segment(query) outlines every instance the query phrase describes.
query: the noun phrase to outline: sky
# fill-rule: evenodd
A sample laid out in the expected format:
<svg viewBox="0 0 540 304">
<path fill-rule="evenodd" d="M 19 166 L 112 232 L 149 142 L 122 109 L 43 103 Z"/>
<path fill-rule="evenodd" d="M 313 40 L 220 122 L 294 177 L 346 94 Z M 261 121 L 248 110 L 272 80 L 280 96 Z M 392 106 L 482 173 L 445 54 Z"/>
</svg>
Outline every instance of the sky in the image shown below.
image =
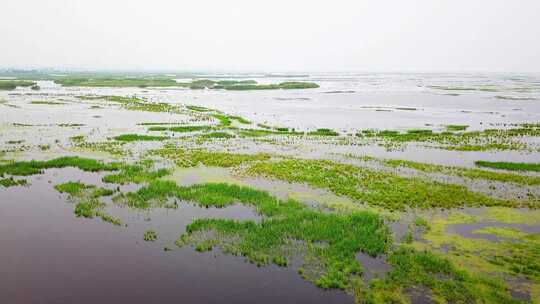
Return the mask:
<svg viewBox="0 0 540 304">
<path fill-rule="evenodd" d="M 137 0 L 13 0 L 3 1 L 0 13 L 0 68 L 50 68 L 73 69 L 146 70 L 277 71 L 472 71 L 495 72 L 540 72 L 540 0 L 336 0 L 328 1 L 306 0 L 229 0 L 225 1 Z"/>
</svg>

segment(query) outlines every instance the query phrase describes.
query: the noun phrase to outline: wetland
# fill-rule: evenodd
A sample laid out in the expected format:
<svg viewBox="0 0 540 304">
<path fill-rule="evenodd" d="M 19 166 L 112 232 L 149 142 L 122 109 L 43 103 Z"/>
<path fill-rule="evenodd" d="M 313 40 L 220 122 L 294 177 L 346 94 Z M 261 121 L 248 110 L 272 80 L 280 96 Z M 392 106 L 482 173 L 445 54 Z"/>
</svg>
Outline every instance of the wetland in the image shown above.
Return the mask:
<svg viewBox="0 0 540 304">
<path fill-rule="evenodd" d="M 214 75 L 142 73 L 138 74 L 92 73 L 4 75 L 0 83 L 0 253 L 5 264 L 1 273 L 0 302 L 96 302 L 283 303 L 539 303 L 540 297 L 540 78 L 534 76 L 487 74 L 327 74 L 271 76 L 263 74 Z"/>
</svg>

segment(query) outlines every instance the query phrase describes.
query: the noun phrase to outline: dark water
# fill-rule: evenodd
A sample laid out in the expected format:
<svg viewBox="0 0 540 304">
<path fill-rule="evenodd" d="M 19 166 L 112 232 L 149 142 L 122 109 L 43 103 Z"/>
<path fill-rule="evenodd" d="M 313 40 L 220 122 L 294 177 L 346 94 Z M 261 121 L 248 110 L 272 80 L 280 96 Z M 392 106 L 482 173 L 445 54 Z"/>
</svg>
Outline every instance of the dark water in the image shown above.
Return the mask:
<svg viewBox="0 0 540 304">
<path fill-rule="evenodd" d="M 218 252 L 199 253 L 190 247 L 180 248 L 172 246 L 173 252 L 166 252 L 162 249 L 165 244 L 171 244 L 193 218 L 213 216 L 243 219 L 255 216 L 249 208 L 238 206 L 221 209 L 205 209 L 183 204 L 176 210 L 156 210 L 149 213 L 134 214 L 125 208 L 113 207 L 108 210 L 128 223 L 128 227 L 117 227 L 97 219 L 76 218 L 73 213 L 73 205 L 53 189 L 54 184 L 76 179 L 97 183 L 100 176 L 83 173 L 77 170 L 50 170 L 46 175 L 31 178 L 32 187 L 0 188 L 0 282 L 0 303 L 273 303 L 351 303 L 353 298 L 340 291 L 324 291 L 305 281 L 291 268 L 280 268 L 273 266 L 260 268 L 245 262 L 243 258 L 223 255 Z M 142 232 L 149 228 L 155 229 L 160 236 L 157 242 L 142 242 Z"/>
</svg>

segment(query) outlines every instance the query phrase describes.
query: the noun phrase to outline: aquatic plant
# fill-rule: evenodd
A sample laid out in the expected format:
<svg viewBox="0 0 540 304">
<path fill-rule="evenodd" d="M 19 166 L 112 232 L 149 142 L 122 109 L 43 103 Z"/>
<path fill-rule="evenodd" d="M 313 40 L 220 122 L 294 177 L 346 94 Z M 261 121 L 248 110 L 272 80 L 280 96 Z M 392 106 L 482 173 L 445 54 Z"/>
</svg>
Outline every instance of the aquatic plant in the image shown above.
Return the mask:
<svg viewBox="0 0 540 304">
<path fill-rule="evenodd" d="M 32 81 L 16 80 L 0 80 L 0 90 L 12 90 L 17 88 L 15 87 L 30 87 L 36 85 L 36 83 Z"/>
<path fill-rule="evenodd" d="M 143 237 L 144 241 L 153 241 L 157 240 L 158 235 L 156 234 L 158 233 L 153 230 L 146 230 Z"/>
<path fill-rule="evenodd" d="M 116 136 L 112 139 L 119 141 L 131 142 L 136 141 L 162 141 L 168 139 L 168 137 L 164 136 L 145 135 L 141 134 L 124 134 Z"/>
<path fill-rule="evenodd" d="M 27 180 L 23 179 L 15 179 L 12 177 L 8 177 L 10 178 L 0 178 L 0 186 L 7 187 L 27 185 Z"/>
<path fill-rule="evenodd" d="M 338 136 L 339 134 L 339 133 L 333 130 L 325 128 L 319 128 L 319 129 L 307 133 L 308 135 L 321 136 Z"/>
<path fill-rule="evenodd" d="M 105 205 L 96 199 L 83 199 L 77 203 L 74 210 L 75 215 L 78 217 L 92 218 L 97 215 L 96 214 L 96 209 L 102 208 Z"/>
<path fill-rule="evenodd" d="M 228 90 L 265 90 L 288 89 L 304 89 L 319 88 L 318 84 L 310 82 L 284 82 L 277 84 L 241 84 L 222 87 L 225 89 Z"/>
<path fill-rule="evenodd" d="M 120 169 L 120 164 L 116 163 L 106 163 L 92 159 L 83 158 L 75 156 L 65 156 L 67 157 L 62 157 L 45 161 L 36 161 L 38 160 L 13 162 L 4 164 L 0 164 L 0 176 L 6 174 L 22 176 L 38 174 L 41 174 L 44 169 L 55 168 L 75 167 L 85 171 L 95 172 L 100 171 L 114 171 Z"/>
<path fill-rule="evenodd" d="M 419 171 L 452 175 L 473 179 L 481 179 L 493 181 L 506 182 L 527 185 L 540 185 L 540 177 L 534 176 L 529 176 L 503 172 L 495 172 L 481 169 L 439 165 L 406 160 L 388 159 L 379 159 L 371 158 L 370 160 L 379 162 L 387 166 L 394 167 L 405 167 L 414 169 Z M 489 162 L 479 162 L 482 164 L 493 164 Z M 494 166 L 500 166 L 497 162 Z"/>
<path fill-rule="evenodd" d="M 452 132 L 448 131 L 440 132 L 434 132 L 428 129 L 414 129 L 403 132 L 395 130 L 371 130 L 369 129 L 360 131 L 356 135 L 363 138 L 376 140 L 385 143 L 401 144 L 411 142 L 437 144 L 436 148 L 441 148 L 449 150 L 466 151 L 507 150 L 519 150 L 527 148 L 527 144 L 519 140 L 524 136 L 540 136 L 540 126 L 533 124 L 523 124 L 516 127 L 508 129 L 486 129 L 482 131 Z"/>
<path fill-rule="evenodd" d="M 303 249 L 324 269 L 319 273 L 313 273 L 310 279 L 323 288 L 350 288 L 351 278 L 360 275 L 362 270 L 355 258 L 356 252 L 361 251 L 374 256 L 384 253 L 387 249 L 390 241 L 390 233 L 379 215 L 369 212 L 356 212 L 349 214 L 332 214 L 310 209 L 301 203 L 292 200 L 282 201 L 272 196 L 267 192 L 235 185 L 221 184 L 204 184 L 187 187 L 178 186 L 174 182 L 156 180 L 135 192 L 127 193 L 122 198 L 128 206 L 137 208 L 151 204 L 159 205 L 171 198 L 195 202 L 203 206 L 224 207 L 238 202 L 254 207 L 265 218 L 260 224 L 253 221 L 241 221 L 222 219 L 197 219 L 187 227 L 186 232 L 176 241 L 177 245 L 193 244 L 200 251 L 207 251 L 220 244 L 225 252 L 243 255 L 249 260 L 259 265 L 274 263 L 283 266 L 287 264 L 285 247 L 294 246 L 290 240 L 295 240 L 304 244 Z M 218 237 L 214 238 L 209 234 L 203 234 L 203 240 L 198 233 L 209 230 L 216 232 Z"/>
<path fill-rule="evenodd" d="M 68 76 L 55 79 L 54 82 L 63 86 L 99 87 L 167 87 L 178 86 L 178 83 L 174 79 L 160 78 L 137 78 L 115 77 L 108 77 L 86 78 L 75 76 Z"/>
<path fill-rule="evenodd" d="M 125 165 L 121 166 L 118 173 L 111 174 L 104 176 L 102 180 L 107 183 L 125 184 L 128 183 L 138 183 L 147 182 L 164 176 L 170 174 L 170 170 L 163 168 L 156 170 L 151 169 L 152 164 L 148 162 L 142 162 L 132 165 Z"/>
<path fill-rule="evenodd" d="M 503 200 L 492 198 L 482 194 L 470 191 L 465 186 L 437 182 L 413 177 L 403 177 L 392 173 L 376 171 L 372 169 L 322 160 L 285 159 L 287 160 L 257 162 L 250 165 L 242 172 L 249 175 L 259 175 L 291 182 L 306 183 L 315 187 L 328 189 L 338 195 L 344 195 L 373 206 L 378 206 L 393 210 L 404 210 L 408 208 L 450 208 L 466 206 L 492 206 L 496 205 L 507 206 L 516 206 L 529 205 L 529 202 Z"/>
<path fill-rule="evenodd" d="M 31 101 L 30 104 L 43 105 L 64 105 L 67 103 L 52 101 Z"/>
<path fill-rule="evenodd" d="M 85 184 L 77 181 L 78 182 L 70 182 L 54 185 L 56 190 L 62 193 L 67 193 L 72 201 L 76 202 L 74 213 L 77 217 L 93 218 L 98 217 L 104 221 L 112 224 L 118 226 L 122 225 L 121 220 L 104 212 L 103 209 L 106 205 L 97 199 L 100 197 L 113 195 L 114 191 L 110 189 L 103 188 L 92 185 Z"/>
<path fill-rule="evenodd" d="M 212 132 L 199 135 L 199 138 L 206 139 L 214 139 L 212 138 L 221 139 L 230 139 L 235 137 L 234 135 L 226 132 L 216 131 L 217 132 Z"/>
<path fill-rule="evenodd" d="M 70 181 L 65 183 L 54 185 L 56 190 L 62 193 L 66 193 L 72 196 L 86 196 L 95 198 L 103 196 L 107 196 L 111 195 L 115 192 L 110 189 L 102 188 L 92 185 L 85 184 L 77 181 L 77 182 Z"/>
<path fill-rule="evenodd" d="M 540 172 L 540 163 L 534 163 L 512 162 L 502 162 L 480 161 L 475 161 L 475 165 L 482 167 L 490 168 L 495 169 L 500 169 L 514 171 L 531 171 Z"/>
<path fill-rule="evenodd" d="M 446 128 L 449 131 L 464 131 L 470 126 L 466 125 L 447 125 Z"/>
<path fill-rule="evenodd" d="M 202 150 L 201 149 L 193 150 L 182 149 L 170 145 L 160 149 L 151 151 L 150 154 L 157 155 L 175 161 L 176 165 L 183 167 L 193 167 L 201 164 L 206 166 L 223 167 L 234 167 L 248 162 L 268 160 L 272 157 L 268 154 L 264 153 L 250 154 L 245 154 L 222 152 Z"/>
<path fill-rule="evenodd" d="M 156 126 L 148 128 L 149 131 L 162 131 L 181 132 L 186 132 L 205 131 L 209 130 L 213 127 L 209 126 L 200 125 L 195 125 L 193 126 L 176 126 L 168 127 L 160 126 Z"/>
<path fill-rule="evenodd" d="M 191 105 L 187 105 L 186 108 L 192 111 L 199 112 L 211 112 L 215 110 L 208 108 L 200 106 Z"/>
<path fill-rule="evenodd" d="M 423 293 L 424 298 L 437 299 L 446 303 L 523 303 L 520 301 L 512 298 L 502 281 L 487 276 L 473 275 L 455 266 L 448 260 L 438 255 L 428 251 L 418 251 L 406 246 L 402 246 L 390 253 L 387 260 L 393 267 L 386 275 L 384 279 L 375 279 L 370 282 L 369 289 L 360 296 L 363 303 L 407 303 L 411 301 L 406 291 L 419 287 L 427 289 Z"/>
</svg>

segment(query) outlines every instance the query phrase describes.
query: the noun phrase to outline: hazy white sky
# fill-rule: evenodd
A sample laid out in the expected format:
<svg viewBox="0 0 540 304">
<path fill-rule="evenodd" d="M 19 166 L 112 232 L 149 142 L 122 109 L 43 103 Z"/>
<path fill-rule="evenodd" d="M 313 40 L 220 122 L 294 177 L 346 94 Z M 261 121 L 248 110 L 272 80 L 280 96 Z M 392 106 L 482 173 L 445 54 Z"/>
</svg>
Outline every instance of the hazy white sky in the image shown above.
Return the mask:
<svg viewBox="0 0 540 304">
<path fill-rule="evenodd" d="M 331 71 L 440 71 L 447 70 L 540 72 L 540 0 L 337 0 L 327 1 L 305 0 L 277 0 L 267 1 L 245 0 L 198 0 L 194 1 L 166 0 L 3 0 L 0 13 L 0 67 L 44 67 L 100 69 L 235 70 L 300 71 L 322 70 Z"/>
</svg>

